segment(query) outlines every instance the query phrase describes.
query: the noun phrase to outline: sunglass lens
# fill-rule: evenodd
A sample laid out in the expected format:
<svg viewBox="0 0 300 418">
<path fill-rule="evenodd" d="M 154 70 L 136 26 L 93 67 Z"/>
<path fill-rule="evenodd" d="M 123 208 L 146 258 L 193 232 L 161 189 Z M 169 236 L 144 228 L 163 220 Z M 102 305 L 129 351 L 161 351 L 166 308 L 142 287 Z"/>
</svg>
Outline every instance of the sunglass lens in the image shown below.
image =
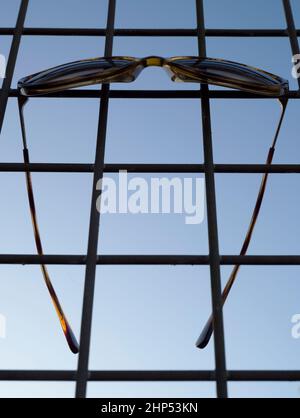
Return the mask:
<svg viewBox="0 0 300 418">
<path fill-rule="evenodd" d="M 218 59 L 192 57 L 190 58 L 181 58 L 169 61 L 168 65 L 171 72 L 173 81 L 195 82 L 199 82 L 232 88 L 255 93 L 272 96 L 280 96 L 284 94 L 288 91 L 288 82 L 277 76 L 247 65 L 237 63 Z"/>
<path fill-rule="evenodd" d="M 18 87 L 23 95 L 31 96 L 56 92 L 72 88 L 94 84 L 114 82 L 129 82 L 135 80 L 138 64 L 138 60 L 133 59 L 111 58 L 98 58 L 94 59 L 78 61 L 55 67 L 24 78 L 19 81 Z"/>
</svg>

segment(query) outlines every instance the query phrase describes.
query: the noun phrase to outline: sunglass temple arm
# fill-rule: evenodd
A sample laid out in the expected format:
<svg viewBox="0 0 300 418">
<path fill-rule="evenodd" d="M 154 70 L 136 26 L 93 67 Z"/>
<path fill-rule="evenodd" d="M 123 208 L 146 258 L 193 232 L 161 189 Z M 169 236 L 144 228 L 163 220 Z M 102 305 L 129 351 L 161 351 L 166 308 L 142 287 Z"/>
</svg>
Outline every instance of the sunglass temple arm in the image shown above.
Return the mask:
<svg viewBox="0 0 300 418">
<path fill-rule="evenodd" d="M 262 203 L 266 188 L 269 173 L 267 172 L 263 175 L 259 191 L 248 230 L 241 249 L 240 254 L 242 256 L 246 254 L 251 240 L 252 236 L 258 217 Z M 266 165 L 272 165 L 273 157 L 275 152 L 275 148 L 288 103 L 288 99 L 284 98 L 280 98 L 279 101 L 281 105 L 281 113 L 280 117 L 272 144 L 269 150 L 268 156 L 266 161 Z M 205 348 L 209 342 L 214 330 L 213 322 L 214 320 L 213 315 L 211 314 L 198 339 L 196 343 L 196 346 L 201 349 Z M 227 282 L 222 294 L 222 304 L 224 305 L 232 287 L 236 279 L 238 272 L 240 268 L 240 265 L 235 265 Z"/>
<path fill-rule="evenodd" d="M 41 269 L 45 283 L 49 292 L 67 342 L 71 351 L 75 354 L 79 352 L 79 345 L 60 304 L 58 297 L 53 287 L 46 265 L 40 264 Z M 31 174 L 28 168 L 25 173 L 26 179 L 27 192 L 31 216 L 36 246 L 39 257 L 44 255 L 42 245 L 38 224 L 33 190 L 32 183 Z M 18 97 L 19 112 L 23 144 L 23 157 L 25 165 L 30 164 L 29 153 L 27 146 L 25 125 L 23 111 L 25 105 L 29 99 L 23 96 Z"/>
</svg>

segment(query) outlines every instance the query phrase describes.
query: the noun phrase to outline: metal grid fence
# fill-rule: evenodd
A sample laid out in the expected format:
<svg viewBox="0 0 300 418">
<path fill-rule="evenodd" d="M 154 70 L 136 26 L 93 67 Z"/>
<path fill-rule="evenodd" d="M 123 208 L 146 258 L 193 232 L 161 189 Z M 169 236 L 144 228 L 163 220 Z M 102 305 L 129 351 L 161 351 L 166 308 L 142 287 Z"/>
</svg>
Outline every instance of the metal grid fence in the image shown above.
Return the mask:
<svg viewBox="0 0 300 418">
<path fill-rule="evenodd" d="M 271 166 L 260 164 L 214 164 L 211 129 L 210 106 L 210 99 L 265 99 L 260 96 L 237 91 L 210 91 L 206 85 L 202 85 L 199 91 L 167 91 L 161 90 L 141 91 L 111 90 L 109 85 L 103 85 L 100 90 L 76 90 L 52 94 L 51 97 L 95 98 L 100 100 L 96 153 L 94 164 L 78 164 L 34 163 L 26 165 L 22 163 L 0 163 L 0 172 L 50 172 L 93 173 L 93 188 L 91 202 L 90 222 L 87 255 L 25 255 L 0 254 L 0 264 L 70 264 L 86 266 L 78 366 L 77 371 L 17 370 L 0 370 L 0 381 L 76 381 L 76 398 L 86 398 L 87 382 L 92 381 L 215 381 L 218 398 L 227 398 L 227 381 L 300 381 L 300 371 L 263 371 L 230 371 L 226 369 L 225 347 L 221 293 L 220 266 L 237 264 L 244 265 L 300 265 L 300 255 L 295 256 L 243 256 L 219 254 L 215 185 L 215 173 L 300 173 L 300 164 L 275 164 Z M 135 264 L 152 265 L 156 264 L 209 265 L 211 274 L 212 303 L 215 322 L 215 371 L 166 371 L 162 370 L 150 371 L 107 371 L 89 370 L 88 366 L 89 356 L 96 267 L 99 264 Z M 96 182 L 107 172 L 116 172 L 120 170 L 143 173 L 187 173 L 205 173 L 206 185 L 209 249 L 209 256 L 121 255 L 98 255 L 97 251 L 100 216 L 96 208 L 97 191 Z M 174 99 L 195 99 L 201 101 L 204 156 L 204 164 L 105 164 L 104 159 L 107 121 L 109 102 L 113 98 Z M 114 36 L 178 36 L 197 37 L 199 55 L 206 56 L 206 37 L 289 37 L 292 54 L 300 54 L 298 36 L 300 32 L 295 26 L 290 0 L 282 0 L 287 25 L 287 29 L 205 29 L 203 0 L 195 0 L 195 11 L 197 18 L 197 29 L 119 29 L 114 27 L 116 4 L 116 0 L 108 0 L 107 27 L 102 29 L 50 28 L 25 28 L 24 26 L 29 0 L 21 0 L 16 26 L 12 28 L 0 28 L 0 35 L 13 37 L 7 64 L 6 78 L 0 91 L 0 131 L 1 131 L 9 97 L 18 97 L 18 92 L 11 87 L 15 67 L 22 36 L 94 36 L 105 37 L 105 55 L 112 55 Z M 300 99 L 300 80 L 298 80 L 299 90 L 290 91 L 287 97 L 293 99 Z"/>
</svg>

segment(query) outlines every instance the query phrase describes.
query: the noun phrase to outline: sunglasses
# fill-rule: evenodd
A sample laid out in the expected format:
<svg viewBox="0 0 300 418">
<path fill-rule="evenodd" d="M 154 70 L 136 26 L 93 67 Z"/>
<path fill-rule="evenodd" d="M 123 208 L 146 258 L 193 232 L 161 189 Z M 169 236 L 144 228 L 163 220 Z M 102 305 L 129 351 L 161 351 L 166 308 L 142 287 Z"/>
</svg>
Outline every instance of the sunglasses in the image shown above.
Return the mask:
<svg viewBox="0 0 300 418">
<path fill-rule="evenodd" d="M 154 56 L 144 58 L 122 57 L 107 57 L 82 60 L 65 64 L 45 70 L 21 79 L 18 83 L 19 94 L 18 99 L 23 145 L 23 158 L 26 165 L 30 163 L 29 153 L 27 143 L 23 108 L 29 97 L 54 93 L 74 88 L 97 84 L 103 84 L 115 82 L 129 83 L 135 80 L 144 68 L 152 66 L 164 67 L 173 82 L 188 82 L 201 83 L 231 88 L 246 92 L 253 93 L 278 99 L 281 105 L 281 113 L 278 125 L 266 161 L 267 166 L 272 164 L 276 144 L 284 116 L 288 101 L 285 97 L 289 91 L 288 81 L 280 77 L 257 68 L 235 62 L 219 59 L 196 57 L 179 57 L 165 58 Z M 68 344 L 73 353 L 78 353 L 79 345 L 68 321 L 64 313 L 51 281 L 46 265 L 40 264 L 43 277 L 60 321 L 61 326 Z M 44 255 L 37 219 L 31 175 L 30 170 L 25 171 L 28 199 L 37 251 L 40 256 Z M 246 255 L 260 210 L 267 185 L 268 173 L 264 173 L 250 224 L 239 255 Z M 195 345 L 200 348 L 204 348 L 208 343 L 213 333 L 214 327 L 214 319 L 212 314 Z M 224 304 L 237 277 L 241 265 L 235 265 L 222 294 L 222 303 Z"/>
<path fill-rule="evenodd" d="M 62 65 L 31 75 L 20 80 L 17 86 L 23 96 L 33 96 L 57 92 L 72 88 L 104 83 L 120 82 L 122 83 L 133 82 L 144 68 L 152 66 L 163 67 L 174 82 L 191 82 L 211 84 L 269 96 L 281 97 L 288 92 L 288 82 L 282 78 L 259 69 L 235 62 L 218 59 L 195 57 L 178 57 L 166 58 L 151 56 L 142 59 L 127 57 L 96 58 L 72 62 Z"/>
</svg>

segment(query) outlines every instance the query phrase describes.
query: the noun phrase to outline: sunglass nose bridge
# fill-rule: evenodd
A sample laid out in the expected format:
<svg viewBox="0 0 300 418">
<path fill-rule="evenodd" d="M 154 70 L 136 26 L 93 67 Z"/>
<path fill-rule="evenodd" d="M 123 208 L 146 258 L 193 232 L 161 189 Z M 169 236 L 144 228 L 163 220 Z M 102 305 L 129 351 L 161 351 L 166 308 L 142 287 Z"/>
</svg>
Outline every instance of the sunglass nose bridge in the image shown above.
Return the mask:
<svg viewBox="0 0 300 418">
<path fill-rule="evenodd" d="M 144 62 L 146 67 L 151 66 L 155 66 L 162 67 L 164 62 L 164 59 L 162 57 L 156 56 L 150 56 L 145 58 L 144 57 Z"/>
</svg>

